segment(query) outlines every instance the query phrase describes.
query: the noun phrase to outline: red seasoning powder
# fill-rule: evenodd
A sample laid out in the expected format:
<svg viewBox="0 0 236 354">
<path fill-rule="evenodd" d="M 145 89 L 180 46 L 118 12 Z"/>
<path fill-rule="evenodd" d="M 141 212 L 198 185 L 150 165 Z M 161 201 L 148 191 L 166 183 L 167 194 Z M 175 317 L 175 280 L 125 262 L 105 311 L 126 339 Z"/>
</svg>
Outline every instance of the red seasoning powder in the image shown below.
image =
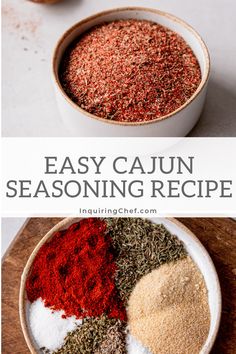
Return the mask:
<svg viewBox="0 0 236 354">
<path fill-rule="evenodd" d="M 26 286 L 27 296 L 30 302 L 32 302 L 41 297 L 44 301 L 45 305 L 53 310 L 64 310 L 65 317 L 74 315 L 78 318 L 102 316 L 105 312 L 108 317 L 122 320 L 126 320 L 126 311 L 124 306 L 118 295 L 114 279 L 116 268 L 110 237 L 106 233 L 106 223 L 99 219 L 91 218 L 81 220 L 81 221 L 72 225 L 66 230 L 57 232 L 49 242 L 43 245 L 37 254 L 32 266 L 30 275 L 27 279 Z"/>
<path fill-rule="evenodd" d="M 60 70 L 60 79 L 63 87 L 68 96 L 79 106 L 88 112 L 100 117 L 122 122 L 138 122 L 152 120 L 171 113 L 185 103 L 195 92 L 201 81 L 201 73 L 198 61 L 190 47 L 178 34 L 158 24 L 143 20 L 130 19 L 101 24 L 93 28 L 77 39 L 65 53 Z"/>
</svg>

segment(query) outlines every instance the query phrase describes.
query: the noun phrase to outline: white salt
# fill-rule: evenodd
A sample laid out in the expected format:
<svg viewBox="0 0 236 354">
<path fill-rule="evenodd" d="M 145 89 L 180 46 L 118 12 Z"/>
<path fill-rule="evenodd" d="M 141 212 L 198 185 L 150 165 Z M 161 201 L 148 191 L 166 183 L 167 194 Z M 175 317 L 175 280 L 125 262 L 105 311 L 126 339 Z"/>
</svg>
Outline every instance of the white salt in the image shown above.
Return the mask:
<svg viewBox="0 0 236 354">
<path fill-rule="evenodd" d="M 126 340 L 127 350 L 128 354 L 151 354 L 151 352 L 140 343 L 136 338 L 129 334 L 128 334 L 126 338 Z"/>
<path fill-rule="evenodd" d="M 75 316 L 73 316 L 66 318 L 61 318 L 65 311 L 52 311 L 51 309 L 44 306 L 44 303 L 41 298 L 33 302 L 29 307 L 29 322 L 31 331 L 34 339 L 39 348 L 44 347 L 52 351 L 53 351 L 61 347 L 68 332 L 75 330 L 78 325 L 81 325 L 82 320 L 77 320 Z"/>
</svg>

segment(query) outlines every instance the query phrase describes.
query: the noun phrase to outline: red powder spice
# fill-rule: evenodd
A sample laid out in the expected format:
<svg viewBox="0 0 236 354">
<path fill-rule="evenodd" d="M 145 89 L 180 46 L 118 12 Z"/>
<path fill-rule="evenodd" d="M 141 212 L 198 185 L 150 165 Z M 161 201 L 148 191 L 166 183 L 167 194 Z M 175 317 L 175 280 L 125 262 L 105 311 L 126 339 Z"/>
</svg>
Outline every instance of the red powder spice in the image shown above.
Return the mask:
<svg viewBox="0 0 236 354">
<path fill-rule="evenodd" d="M 44 300 L 45 306 L 50 307 L 54 310 L 65 310 L 65 317 L 74 315 L 79 318 L 98 316 L 106 313 L 108 317 L 126 320 L 126 312 L 122 302 L 118 295 L 114 280 L 114 276 L 116 269 L 111 241 L 109 237 L 106 233 L 106 226 L 105 222 L 99 219 L 89 218 L 74 224 L 64 231 L 57 232 L 50 241 L 42 246 L 33 263 L 31 271 L 26 283 L 26 290 L 29 301 L 32 302 L 41 297 Z"/>
<path fill-rule="evenodd" d="M 171 113 L 185 103 L 195 92 L 201 81 L 201 73 L 198 61 L 190 47 L 178 34 L 158 24 L 143 20 L 136 20 L 131 19 L 111 22 L 94 27 L 75 41 L 65 53 L 60 70 L 60 78 L 63 88 L 70 98 L 83 109 L 97 116 L 117 121 L 137 122 L 152 120 Z"/>
</svg>

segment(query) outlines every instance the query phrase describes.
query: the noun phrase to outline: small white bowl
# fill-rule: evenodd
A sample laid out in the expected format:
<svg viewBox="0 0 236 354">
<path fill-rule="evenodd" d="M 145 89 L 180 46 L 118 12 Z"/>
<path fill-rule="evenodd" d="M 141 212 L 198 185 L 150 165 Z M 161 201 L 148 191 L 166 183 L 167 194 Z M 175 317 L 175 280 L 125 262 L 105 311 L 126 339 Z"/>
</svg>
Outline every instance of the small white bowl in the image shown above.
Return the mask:
<svg viewBox="0 0 236 354">
<path fill-rule="evenodd" d="M 204 247 L 193 233 L 180 222 L 173 218 L 150 218 L 151 221 L 158 224 L 163 224 L 170 232 L 178 237 L 184 244 L 187 251 L 196 264 L 203 275 L 205 280 L 206 286 L 208 290 L 208 299 L 211 317 L 209 334 L 200 354 L 209 354 L 216 338 L 219 327 L 221 315 L 221 292 L 218 277 L 213 263 L 209 255 Z M 25 288 L 26 280 L 30 271 L 34 259 L 42 245 L 50 240 L 53 236 L 55 232 L 66 229 L 72 224 L 81 220 L 83 218 L 65 218 L 51 229 L 42 239 L 38 244 L 32 253 L 24 269 L 21 280 L 19 300 L 19 307 L 21 327 L 27 344 L 32 354 L 39 354 L 39 348 L 35 342 L 30 330 L 28 318 L 27 299 Z"/>
<path fill-rule="evenodd" d="M 85 19 L 76 24 L 63 34 L 56 46 L 53 57 L 53 74 L 56 97 L 61 116 L 65 124 L 74 135 L 81 136 L 105 136 L 144 137 L 152 136 L 155 137 L 181 137 L 187 135 L 189 131 L 193 128 L 200 116 L 204 104 L 210 68 L 210 61 L 207 48 L 200 36 L 194 29 L 183 21 L 174 16 L 155 9 L 151 9 L 136 7 L 128 7 L 105 11 Z M 109 22 L 114 20 L 129 19 L 131 18 L 147 20 L 155 22 L 167 27 L 181 35 L 190 46 L 194 52 L 199 62 L 201 70 L 202 78 L 200 85 L 190 99 L 178 109 L 167 115 L 150 121 L 140 122 L 119 122 L 101 118 L 87 112 L 81 108 L 70 99 L 64 91 L 60 82 L 58 72 L 62 57 L 67 47 L 80 35 L 94 26 L 104 22 Z"/>
</svg>

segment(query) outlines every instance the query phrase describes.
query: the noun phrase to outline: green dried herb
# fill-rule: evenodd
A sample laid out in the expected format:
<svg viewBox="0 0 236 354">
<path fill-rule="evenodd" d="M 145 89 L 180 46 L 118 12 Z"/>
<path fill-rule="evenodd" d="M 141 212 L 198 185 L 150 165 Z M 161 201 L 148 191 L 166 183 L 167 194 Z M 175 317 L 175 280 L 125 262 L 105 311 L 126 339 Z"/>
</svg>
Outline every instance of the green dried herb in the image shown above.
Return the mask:
<svg viewBox="0 0 236 354">
<path fill-rule="evenodd" d="M 117 254 L 117 258 L 116 262 L 117 266 L 116 277 L 116 285 L 119 291 L 121 297 L 126 303 L 134 287 L 141 277 L 147 274 L 161 265 L 165 263 L 180 259 L 186 256 L 186 252 L 182 243 L 178 238 L 170 233 L 164 226 L 153 223 L 147 219 L 137 218 L 105 218 L 108 228 L 108 232 L 113 241 L 113 245 Z"/>
<path fill-rule="evenodd" d="M 105 314 L 98 318 L 88 318 L 84 319 L 82 325 L 78 326 L 77 329 L 69 333 L 68 334 L 65 339 L 64 344 L 61 348 L 52 354 L 85 354 L 100 353 L 99 348 L 106 339 L 112 328 L 115 330 L 116 329 L 124 333 L 124 324 L 120 320 L 108 318 Z M 124 352 L 116 351 L 113 353 L 119 353 L 123 354 Z M 121 335 L 123 339 L 123 335 L 121 334 Z M 121 338 L 119 334 L 119 338 Z"/>
</svg>

